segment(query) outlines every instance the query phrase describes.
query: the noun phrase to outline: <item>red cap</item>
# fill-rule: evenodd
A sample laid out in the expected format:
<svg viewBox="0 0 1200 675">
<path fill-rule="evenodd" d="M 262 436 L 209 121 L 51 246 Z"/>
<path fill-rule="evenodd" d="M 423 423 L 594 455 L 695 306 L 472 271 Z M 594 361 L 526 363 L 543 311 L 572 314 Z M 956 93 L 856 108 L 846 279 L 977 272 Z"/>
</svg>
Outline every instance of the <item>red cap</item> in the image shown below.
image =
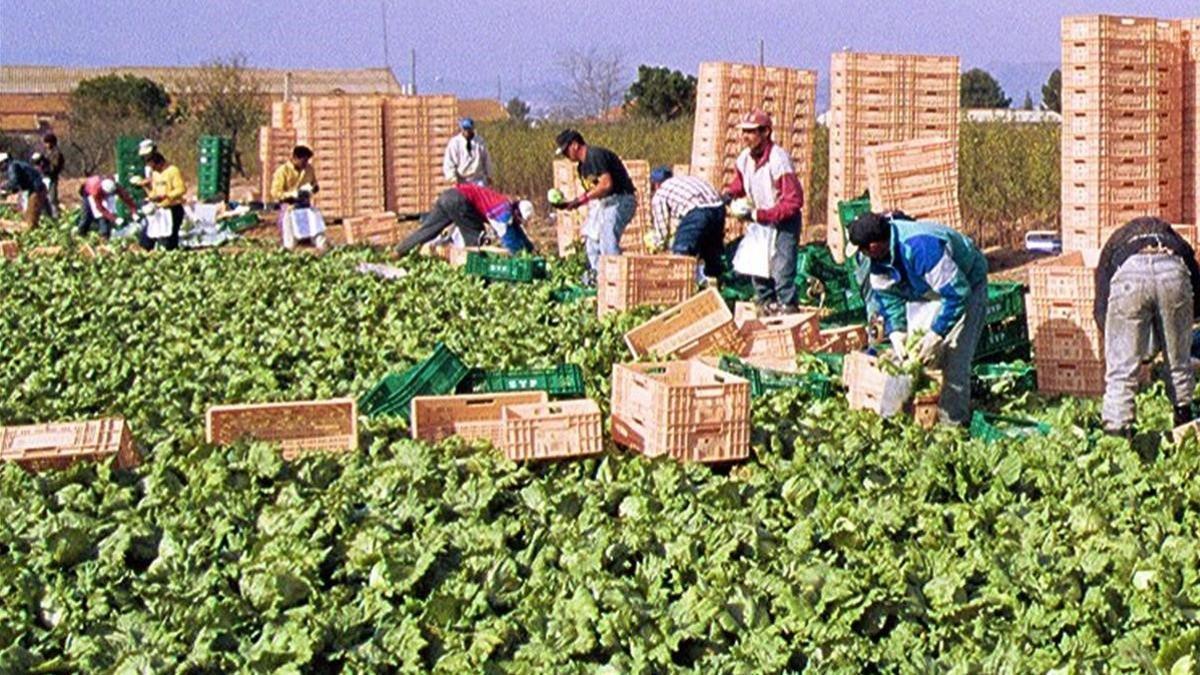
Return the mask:
<svg viewBox="0 0 1200 675">
<path fill-rule="evenodd" d="M 760 110 L 756 110 L 747 114 L 738 125 L 739 130 L 740 129 L 772 128 L 772 121 L 769 115 Z"/>
</svg>

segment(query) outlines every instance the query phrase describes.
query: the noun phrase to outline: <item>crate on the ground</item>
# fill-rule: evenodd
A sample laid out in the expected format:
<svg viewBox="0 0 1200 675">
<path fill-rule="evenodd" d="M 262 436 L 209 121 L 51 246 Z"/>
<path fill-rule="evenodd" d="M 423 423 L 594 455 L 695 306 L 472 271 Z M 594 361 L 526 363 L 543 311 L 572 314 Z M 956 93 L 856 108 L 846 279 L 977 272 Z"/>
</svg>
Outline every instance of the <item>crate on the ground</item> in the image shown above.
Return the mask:
<svg viewBox="0 0 1200 675">
<path fill-rule="evenodd" d="M 551 299 L 556 302 L 563 303 L 569 303 L 579 301 L 591 297 L 597 297 L 597 289 L 574 284 L 570 284 L 562 287 L 551 292 Z"/>
<path fill-rule="evenodd" d="M 624 311 L 645 305 L 659 305 L 672 306 L 684 301 L 698 292 L 696 259 L 691 256 L 663 254 L 656 255 L 642 254 L 601 256 L 598 268 L 597 293 L 597 311 L 599 316 L 618 311 Z"/>
<path fill-rule="evenodd" d="M 0 242 L 0 259 L 10 260 L 16 258 L 19 254 L 19 244 L 14 240 L 5 240 Z"/>
<path fill-rule="evenodd" d="M 1023 286 L 1017 282 L 1000 282 L 989 282 L 987 289 L 987 309 L 986 322 L 990 324 L 1025 315 L 1025 302 Z"/>
<path fill-rule="evenodd" d="M 457 436 L 466 440 L 484 440 L 501 449 L 504 443 L 504 432 L 502 414 L 503 408 L 508 405 L 543 403 L 548 400 L 545 391 L 518 391 L 505 393 L 468 394 L 445 396 L 418 396 L 411 400 L 411 438 L 431 442 L 436 442 L 451 436 Z"/>
<path fill-rule="evenodd" d="M 399 222 L 395 213 L 388 211 L 359 216 L 343 218 L 343 232 L 347 244 L 386 247 L 398 245 L 403 237 Z"/>
<path fill-rule="evenodd" d="M 465 267 L 467 274 L 480 277 L 488 280 L 526 283 L 547 277 L 547 268 L 545 259 L 537 256 L 515 256 L 501 255 L 494 252 L 480 250 L 468 252 Z"/>
<path fill-rule="evenodd" d="M 925 429 L 931 429 L 936 425 L 939 419 L 940 392 L 916 394 L 906 407 L 906 411 L 910 412 L 916 424 Z"/>
<path fill-rule="evenodd" d="M 444 395 L 452 393 L 467 374 L 469 369 L 456 354 L 443 344 L 438 342 L 430 356 L 402 373 L 390 373 L 358 400 L 359 408 L 370 418 L 385 415 L 399 416 L 407 420 L 410 414 L 410 402 L 415 396 L 430 395 Z"/>
<path fill-rule="evenodd" d="M 746 379 L 722 371 L 697 360 L 660 363 L 614 364 L 612 388 L 612 433 L 614 441 L 650 457 L 668 456 L 683 461 L 718 462 L 744 459 L 749 456 L 750 406 L 750 383 Z"/>
<path fill-rule="evenodd" d="M 1057 360 L 1039 357 L 1036 361 L 1037 386 L 1039 392 L 1049 394 L 1066 394 L 1089 397 L 1103 395 L 1105 387 L 1105 363 L 1103 359 L 1095 359 L 1087 361 Z"/>
<path fill-rule="evenodd" d="M 315 452 L 343 452 L 356 450 L 358 446 L 357 421 L 357 405 L 353 399 L 340 399 L 276 403 L 224 405 L 210 407 L 206 414 L 206 439 L 209 444 L 225 445 L 244 440 L 272 442 L 279 445 L 284 458 L 289 460 L 304 454 Z"/>
<path fill-rule="evenodd" d="M 625 334 L 626 343 L 635 357 L 641 357 L 653 353 L 662 356 L 677 356 L 683 358 L 707 354 L 742 353 L 742 340 L 734 325 L 732 314 L 716 289 L 709 289 L 676 306 L 670 308 Z"/>
<path fill-rule="evenodd" d="M 818 399 L 827 398 L 832 392 L 832 381 L 829 377 L 819 373 L 805 373 L 789 372 L 768 367 L 763 367 L 749 359 L 745 360 L 726 355 L 720 358 L 719 365 L 720 369 L 746 379 L 750 384 L 751 396 L 755 398 L 777 391 L 799 389 L 805 391 L 810 397 Z"/>
<path fill-rule="evenodd" d="M 811 350 L 821 343 L 819 312 L 803 312 L 795 314 L 763 317 L 746 321 L 738 329 L 742 336 L 745 346 L 741 355 L 747 357 L 788 358 L 794 359 L 797 354 Z"/>
<path fill-rule="evenodd" d="M 892 375 L 884 372 L 879 365 L 879 357 L 856 351 L 845 355 L 842 378 L 848 392 L 847 398 L 851 409 L 869 410 L 886 417 L 899 413 L 911 394 L 912 378 L 907 375 Z"/>
<path fill-rule="evenodd" d="M 1052 429 L 1049 424 L 1032 419 L 992 414 L 981 411 L 975 411 L 972 416 L 969 431 L 970 435 L 987 443 L 992 443 L 1000 440 L 1025 438 L 1048 435 Z"/>
<path fill-rule="evenodd" d="M 1036 385 L 1036 376 L 1034 367 L 1029 363 L 1005 363 L 977 364 L 972 367 L 973 386 L 987 388 L 1006 383 L 1012 387 L 1016 393 L 1033 390 Z"/>
<path fill-rule="evenodd" d="M 976 348 L 975 361 L 1006 354 L 1010 354 L 1022 349 L 1027 349 L 1030 345 L 1029 333 L 1025 317 L 1015 317 L 996 323 L 985 325 Z"/>
<path fill-rule="evenodd" d="M 582 368 L 576 364 L 561 364 L 552 368 L 529 369 L 513 369 L 493 371 L 479 370 L 472 370 L 460 385 L 459 389 L 478 393 L 492 393 L 541 390 L 552 396 L 563 398 L 581 398 L 585 395 Z"/>
<path fill-rule="evenodd" d="M 62 422 L 17 426 L 0 426 L 0 461 L 13 462 L 30 471 L 65 468 L 78 461 L 106 460 L 113 457 L 115 466 L 122 469 L 136 466 L 140 461 L 129 427 L 123 418 L 107 418 L 98 420 L 74 422 Z"/>
<path fill-rule="evenodd" d="M 846 354 L 861 350 L 867 347 L 869 337 L 867 327 L 861 323 L 848 326 L 821 328 L 818 341 L 812 351 L 818 353 L 831 353 Z"/>
<path fill-rule="evenodd" d="M 596 402 L 589 399 L 575 399 L 561 401 L 506 405 L 502 411 L 504 437 L 503 450 L 506 457 L 512 461 L 546 460 L 591 456 L 601 453 L 603 449 L 601 412 Z"/>
</svg>

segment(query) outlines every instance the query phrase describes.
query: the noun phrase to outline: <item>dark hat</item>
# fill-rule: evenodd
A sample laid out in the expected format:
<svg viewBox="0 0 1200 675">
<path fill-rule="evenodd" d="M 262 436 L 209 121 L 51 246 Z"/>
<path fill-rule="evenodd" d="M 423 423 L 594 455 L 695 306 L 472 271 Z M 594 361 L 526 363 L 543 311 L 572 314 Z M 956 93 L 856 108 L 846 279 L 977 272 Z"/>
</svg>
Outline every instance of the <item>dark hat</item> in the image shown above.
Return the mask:
<svg viewBox="0 0 1200 675">
<path fill-rule="evenodd" d="M 848 236 L 851 243 L 857 247 L 864 247 L 873 242 L 886 240 L 890 235 L 890 221 L 882 215 L 868 212 L 859 216 L 848 225 Z"/>
<path fill-rule="evenodd" d="M 571 142 L 584 142 L 582 135 L 576 130 L 568 128 L 560 132 L 555 139 L 556 149 L 556 155 L 562 155 Z"/>
</svg>

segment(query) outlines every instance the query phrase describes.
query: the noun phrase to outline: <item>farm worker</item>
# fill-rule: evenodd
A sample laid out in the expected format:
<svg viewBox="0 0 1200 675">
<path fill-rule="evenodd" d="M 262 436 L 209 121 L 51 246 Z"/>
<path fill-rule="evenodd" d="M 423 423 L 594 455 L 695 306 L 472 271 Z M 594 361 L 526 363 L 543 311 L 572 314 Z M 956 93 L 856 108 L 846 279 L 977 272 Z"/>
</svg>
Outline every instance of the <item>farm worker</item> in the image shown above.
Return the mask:
<svg viewBox="0 0 1200 675">
<path fill-rule="evenodd" d="M 490 227 L 502 245 L 511 253 L 533 250 L 533 246 L 523 230 L 523 225 L 534 213 L 532 203 L 527 200 L 515 200 L 490 188 L 466 183 L 461 183 L 441 193 L 430 211 L 422 217 L 418 229 L 408 236 L 396 249 L 398 254 L 403 255 L 427 242 L 434 241 L 449 225 L 456 225 L 466 246 L 478 246 L 486 228 Z"/>
<path fill-rule="evenodd" d="M 152 174 L 152 170 L 149 160 L 151 155 L 157 151 L 157 145 L 152 139 L 146 138 L 138 144 L 138 155 L 144 160 L 144 175 L 140 177 L 136 176 L 131 177 L 129 181 L 131 185 L 143 187 L 149 184 Z"/>
<path fill-rule="evenodd" d="M 311 209 L 311 196 L 321 190 L 311 161 L 314 155 L 310 148 L 304 145 L 295 145 L 289 160 L 277 167 L 272 177 L 270 198 L 280 204 L 279 224 L 284 248 L 293 249 L 299 239 L 294 220 L 289 215 L 294 216 L 293 211 L 299 209 Z M 324 250 L 327 244 L 323 226 L 316 227 L 312 236 L 303 238 L 311 239 L 314 246 L 319 250 Z"/>
<path fill-rule="evenodd" d="M 452 183 L 469 183 L 485 186 L 491 182 L 492 167 L 490 155 L 482 138 L 476 134 L 474 120 L 468 117 L 460 120 L 460 133 L 452 137 L 445 148 L 443 166 L 445 178 Z"/>
<path fill-rule="evenodd" d="M 65 165 L 65 158 L 58 144 L 57 136 L 53 133 L 47 133 L 43 138 L 44 150 L 43 155 L 48 166 L 46 171 L 44 171 L 45 177 L 49 180 L 48 193 L 49 208 L 52 216 L 57 217 L 59 212 L 59 197 L 58 193 L 59 179 Z"/>
<path fill-rule="evenodd" d="M 1195 383 L 1190 354 L 1193 321 L 1196 314 L 1200 274 L 1193 247 L 1166 222 L 1154 217 L 1143 217 L 1131 221 L 1115 231 L 1102 249 L 1095 275 L 1094 316 L 1103 336 L 1106 367 L 1106 386 L 1101 410 L 1105 432 L 1129 437 L 1135 412 L 1134 405 L 1138 371 L 1153 336 L 1155 345 L 1161 345 L 1168 369 L 1167 390 L 1174 407 L 1174 422 L 1177 427 L 1193 419 L 1191 403 Z"/>
<path fill-rule="evenodd" d="M 917 359 L 928 366 L 940 367 L 944 375 L 939 404 L 941 422 L 963 426 L 969 421 L 970 367 L 985 323 L 987 310 L 987 260 L 968 237 L 948 227 L 934 223 L 913 221 L 900 214 L 865 213 L 853 221 L 848 228 L 850 242 L 869 258 L 869 286 L 867 293 L 884 322 L 884 327 L 897 356 L 903 359 Z M 910 304 L 938 301 L 937 311 L 927 331 L 911 354 L 907 348 L 909 326 L 907 312 Z"/>
<path fill-rule="evenodd" d="M 42 181 L 47 190 L 47 197 L 43 203 L 42 214 L 48 216 L 55 217 L 55 210 L 51 208 L 50 200 L 48 194 L 50 183 L 47 173 L 50 169 L 49 161 L 41 152 L 34 152 L 30 157 L 29 163 L 38 170 L 42 177 Z"/>
<path fill-rule="evenodd" d="M 588 204 L 588 213 L 582 229 L 588 261 L 591 271 L 588 281 L 593 283 L 601 255 L 621 255 L 620 238 L 634 215 L 636 207 L 635 188 L 621 159 L 610 150 L 597 146 L 589 146 L 579 132 L 573 129 L 565 129 L 556 136 L 556 153 L 576 163 L 578 176 L 584 192 L 579 198 L 553 205 L 556 208 L 572 210 Z"/>
<path fill-rule="evenodd" d="M 756 293 L 756 303 L 761 306 L 766 314 L 786 314 L 798 311 L 795 278 L 798 240 L 802 223 L 803 191 L 788 153 L 772 141 L 772 119 L 764 112 L 757 110 L 746 115 L 738 125 L 745 147 L 736 160 L 734 176 L 723 192 L 723 199 L 730 204 L 733 216 L 747 222 L 746 231 L 733 262 L 735 271 L 751 277 Z"/>
<path fill-rule="evenodd" d="M 648 234 L 651 250 L 665 250 L 669 242 L 672 253 L 697 257 L 703 261 L 703 274 L 711 285 L 718 280 L 722 272 L 721 258 L 724 248 L 725 208 L 720 196 L 707 181 L 693 176 L 675 176 L 669 167 L 659 166 L 651 172 L 650 178 L 653 195 L 651 201 L 652 229 Z"/>
<path fill-rule="evenodd" d="M 103 238 L 108 239 L 114 226 L 120 227 L 124 221 L 115 214 L 115 202 L 118 197 L 126 205 L 130 213 L 138 211 L 135 202 L 126 190 L 109 177 L 95 175 L 89 177 L 80 188 L 80 195 L 83 202 L 79 215 L 77 231 L 80 236 L 85 236 L 94 226 Z"/>
<path fill-rule="evenodd" d="M 30 229 L 35 228 L 39 225 L 41 215 L 46 208 L 46 187 L 41 172 L 29 163 L 21 160 L 12 159 L 7 153 L 0 153 L 0 170 L 5 171 L 5 181 L 2 192 L 21 192 L 24 200 L 24 222 Z"/>
<path fill-rule="evenodd" d="M 151 170 L 150 181 L 147 202 L 170 213 L 170 230 L 167 236 L 151 238 L 149 228 L 144 229 L 141 236 L 141 245 L 148 251 L 160 244 L 167 250 L 176 250 L 179 244 L 179 233 L 185 215 L 184 204 L 186 186 L 179 168 L 169 163 L 160 152 L 154 151 L 147 157 L 147 164 Z"/>
</svg>

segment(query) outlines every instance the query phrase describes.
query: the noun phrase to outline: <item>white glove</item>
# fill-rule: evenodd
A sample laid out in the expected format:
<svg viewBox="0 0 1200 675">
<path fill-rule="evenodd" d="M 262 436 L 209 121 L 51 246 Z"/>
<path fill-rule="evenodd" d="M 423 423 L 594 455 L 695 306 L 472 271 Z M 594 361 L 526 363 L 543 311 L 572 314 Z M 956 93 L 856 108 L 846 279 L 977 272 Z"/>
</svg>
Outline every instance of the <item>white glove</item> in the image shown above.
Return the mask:
<svg viewBox="0 0 1200 675">
<path fill-rule="evenodd" d="M 906 332 L 901 331 L 893 331 L 887 336 L 890 342 L 895 356 L 897 360 L 903 360 L 908 357 L 906 343 L 908 337 Z"/>
<path fill-rule="evenodd" d="M 931 331 L 924 335 L 917 347 L 917 357 L 924 365 L 931 365 L 937 361 L 941 354 L 944 344 L 944 338 L 936 333 Z"/>
<path fill-rule="evenodd" d="M 129 184 L 133 186 L 141 186 L 144 182 L 143 178 L 139 176 L 133 176 L 129 178 Z"/>
<path fill-rule="evenodd" d="M 115 223 L 118 227 L 123 227 L 125 224 L 125 219 L 121 217 L 117 217 Z"/>
<path fill-rule="evenodd" d="M 297 193 L 313 193 L 313 186 L 310 184 L 303 184 L 297 188 Z"/>
<path fill-rule="evenodd" d="M 730 205 L 730 212 L 737 218 L 741 220 L 750 220 L 753 212 L 753 208 L 749 200 L 745 198 L 741 198 L 733 201 Z"/>
</svg>

